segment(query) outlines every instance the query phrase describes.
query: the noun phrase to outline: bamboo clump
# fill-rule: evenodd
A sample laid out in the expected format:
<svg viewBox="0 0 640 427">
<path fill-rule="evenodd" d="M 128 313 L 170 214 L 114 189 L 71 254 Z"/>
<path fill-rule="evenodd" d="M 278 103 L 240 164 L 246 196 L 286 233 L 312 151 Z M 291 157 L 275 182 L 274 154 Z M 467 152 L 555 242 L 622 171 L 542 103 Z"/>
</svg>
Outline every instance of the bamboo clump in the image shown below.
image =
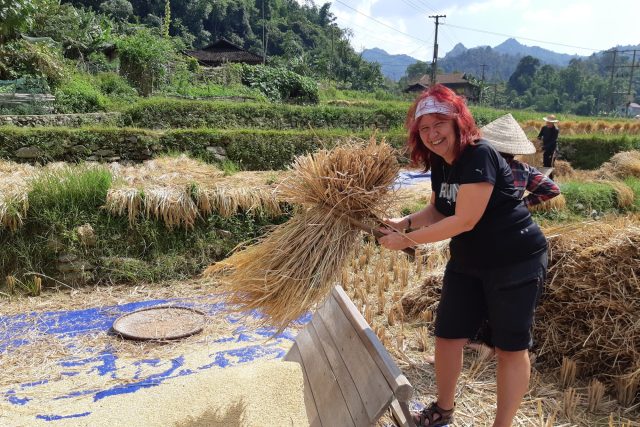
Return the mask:
<svg viewBox="0 0 640 427">
<path fill-rule="evenodd" d="M 352 143 L 297 158 L 292 167 L 288 179 L 281 183 L 278 190 L 283 199 L 298 207 L 290 221 L 276 227 L 266 236 L 257 242 L 234 253 L 231 257 L 206 269 L 204 275 L 221 277 L 231 305 L 241 310 L 260 309 L 271 323 L 282 328 L 309 310 L 327 294 L 359 242 L 359 230 L 350 224 L 349 217 L 362 221 L 384 216 L 394 197 L 391 187 L 398 173 L 398 165 L 392 148 L 386 143 L 379 143 L 372 139 L 367 143 Z M 366 262 L 367 253 L 362 253 L 359 263 Z"/>
</svg>

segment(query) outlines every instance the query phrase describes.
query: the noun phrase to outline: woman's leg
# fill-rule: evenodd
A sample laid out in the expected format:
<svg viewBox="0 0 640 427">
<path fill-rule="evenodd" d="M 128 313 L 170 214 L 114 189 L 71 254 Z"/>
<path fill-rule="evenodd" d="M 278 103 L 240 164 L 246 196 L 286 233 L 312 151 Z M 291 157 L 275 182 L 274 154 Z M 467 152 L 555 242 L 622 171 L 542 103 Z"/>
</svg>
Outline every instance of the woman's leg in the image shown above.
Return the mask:
<svg viewBox="0 0 640 427">
<path fill-rule="evenodd" d="M 448 410 L 454 407 L 456 384 L 462 368 L 463 356 L 463 348 L 468 339 L 449 339 L 436 337 L 435 348 L 435 367 L 437 391 L 437 405 L 444 409 Z"/>
<path fill-rule="evenodd" d="M 510 427 L 524 395 L 528 390 L 530 375 L 530 364 L 528 350 L 514 351 L 506 351 L 496 348 L 497 362 L 497 410 L 493 427 Z"/>
</svg>

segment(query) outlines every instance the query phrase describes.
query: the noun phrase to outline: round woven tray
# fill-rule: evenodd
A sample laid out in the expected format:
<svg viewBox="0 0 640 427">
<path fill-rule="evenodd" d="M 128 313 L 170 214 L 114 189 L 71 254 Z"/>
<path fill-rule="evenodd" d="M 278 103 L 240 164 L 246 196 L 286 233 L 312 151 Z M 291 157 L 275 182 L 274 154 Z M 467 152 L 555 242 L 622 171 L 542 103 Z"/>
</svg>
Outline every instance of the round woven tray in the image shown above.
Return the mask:
<svg viewBox="0 0 640 427">
<path fill-rule="evenodd" d="M 204 327 L 205 319 L 205 314 L 198 310 L 192 308 L 176 306 L 162 306 L 142 309 L 121 316 L 115 320 L 112 327 L 115 332 L 125 338 L 140 340 L 172 340 L 187 337 L 195 334 L 201 332 Z"/>
</svg>

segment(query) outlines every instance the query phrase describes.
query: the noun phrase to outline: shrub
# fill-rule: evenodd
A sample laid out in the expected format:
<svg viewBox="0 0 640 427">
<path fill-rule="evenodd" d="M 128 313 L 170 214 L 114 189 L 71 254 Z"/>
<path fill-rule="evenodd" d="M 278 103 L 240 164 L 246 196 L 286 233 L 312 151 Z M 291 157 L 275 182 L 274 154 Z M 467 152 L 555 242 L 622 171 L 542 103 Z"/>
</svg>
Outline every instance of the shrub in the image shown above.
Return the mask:
<svg viewBox="0 0 640 427">
<path fill-rule="evenodd" d="M 137 91 L 127 83 L 125 79 L 117 74 L 112 72 L 104 72 L 96 75 L 97 84 L 101 92 L 105 95 L 115 97 L 124 98 L 124 100 L 133 101 L 138 95 Z"/>
<path fill-rule="evenodd" d="M 94 87 L 88 76 L 75 75 L 60 86 L 55 93 L 56 98 L 55 105 L 56 110 L 61 113 L 86 113 L 106 110 L 106 100 L 97 88 Z"/>
<path fill-rule="evenodd" d="M 640 149 L 640 135 L 600 135 L 596 134 L 588 135 L 580 135 L 564 136 L 561 134 L 558 140 L 558 150 L 560 151 L 562 158 L 570 162 L 573 167 L 577 169 L 596 169 L 618 152 L 636 149 Z"/>
<path fill-rule="evenodd" d="M 257 88 L 268 98 L 273 101 L 289 101 L 305 103 L 318 103 L 319 99 L 318 87 L 316 82 L 310 78 L 302 76 L 285 68 L 277 68 L 259 65 L 256 66 L 244 65 L 242 69 L 242 79 L 243 83 L 253 88 Z"/>
<path fill-rule="evenodd" d="M 384 104 L 375 108 L 354 108 L 324 105 L 318 106 L 306 106 L 273 104 L 196 101 L 153 98 L 139 102 L 123 112 L 123 123 L 132 126 L 154 128 L 162 127 L 169 128 L 188 128 L 203 127 L 230 128 L 247 127 L 267 129 L 334 128 L 362 130 L 375 128 L 386 130 L 402 126 L 406 113 L 406 108 L 402 106 Z"/>
<path fill-rule="evenodd" d="M 18 40 L 4 44 L 0 43 L 0 79 L 15 79 L 26 76 L 44 77 L 51 87 L 57 87 L 64 79 L 66 74 L 63 62 L 63 58 L 58 49 L 43 43 L 31 43 L 25 40 Z"/>
<path fill-rule="evenodd" d="M 137 30 L 134 34 L 123 37 L 117 43 L 121 67 L 120 71 L 135 88 L 144 96 L 150 95 L 154 88 L 159 87 L 165 78 L 167 65 L 174 58 L 174 47 L 171 41 L 156 34 L 147 28 Z"/>
</svg>

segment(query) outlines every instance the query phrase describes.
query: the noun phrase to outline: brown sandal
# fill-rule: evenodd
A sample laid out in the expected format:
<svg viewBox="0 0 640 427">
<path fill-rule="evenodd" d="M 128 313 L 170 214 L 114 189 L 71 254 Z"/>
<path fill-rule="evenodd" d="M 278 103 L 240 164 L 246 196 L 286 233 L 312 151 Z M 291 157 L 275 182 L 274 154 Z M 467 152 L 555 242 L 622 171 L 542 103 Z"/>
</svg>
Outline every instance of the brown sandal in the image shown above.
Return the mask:
<svg viewBox="0 0 640 427">
<path fill-rule="evenodd" d="M 455 407 L 449 410 L 445 410 L 438 406 L 437 402 L 432 402 L 430 406 L 426 407 L 418 413 L 413 413 L 413 421 L 419 427 L 439 427 L 449 425 L 453 420 L 453 414 Z"/>
</svg>

